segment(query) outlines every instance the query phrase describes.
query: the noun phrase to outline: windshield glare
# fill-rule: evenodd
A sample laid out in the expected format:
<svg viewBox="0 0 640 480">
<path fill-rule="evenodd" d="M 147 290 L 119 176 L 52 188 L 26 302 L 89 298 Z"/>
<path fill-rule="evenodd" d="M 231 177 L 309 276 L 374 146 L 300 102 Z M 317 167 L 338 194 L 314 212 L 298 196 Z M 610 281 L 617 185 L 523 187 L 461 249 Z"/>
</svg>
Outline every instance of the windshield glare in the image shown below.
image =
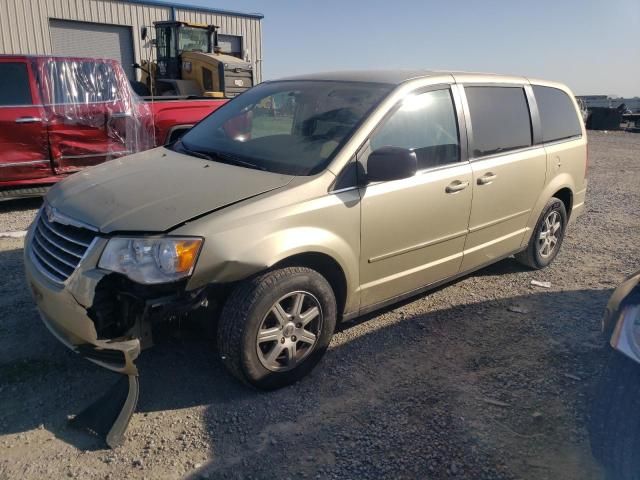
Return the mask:
<svg viewBox="0 0 640 480">
<path fill-rule="evenodd" d="M 181 138 L 184 150 L 209 155 L 217 161 L 222 161 L 230 156 L 240 159 L 261 169 L 278 173 L 296 175 L 311 175 L 323 170 L 368 114 L 383 98 L 391 90 L 392 86 L 357 82 L 313 81 L 283 81 L 264 83 L 246 92 L 207 117 Z"/>
</svg>

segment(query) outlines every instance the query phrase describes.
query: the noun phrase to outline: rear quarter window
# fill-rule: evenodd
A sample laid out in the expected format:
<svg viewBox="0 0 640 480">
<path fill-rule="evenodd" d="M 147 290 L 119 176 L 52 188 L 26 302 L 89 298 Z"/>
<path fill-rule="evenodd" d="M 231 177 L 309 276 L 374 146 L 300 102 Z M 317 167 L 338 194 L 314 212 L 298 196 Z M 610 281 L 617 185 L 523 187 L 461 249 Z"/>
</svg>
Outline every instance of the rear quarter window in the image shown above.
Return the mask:
<svg viewBox="0 0 640 480">
<path fill-rule="evenodd" d="M 4 62 L 0 64 L 0 106 L 32 105 L 32 100 L 28 73 L 26 64 L 18 62 Z"/>
<path fill-rule="evenodd" d="M 580 119 L 572 101 L 568 95 L 563 91 L 556 88 L 533 85 L 533 89 L 541 121 L 543 142 L 549 142 L 578 136 L 582 134 Z"/>
<path fill-rule="evenodd" d="M 465 88 L 470 114 L 472 129 L 472 151 L 473 157 L 479 157 L 516 149 L 532 146 L 532 134 L 530 114 L 523 87 L 471 86 Z"/>
</svg>

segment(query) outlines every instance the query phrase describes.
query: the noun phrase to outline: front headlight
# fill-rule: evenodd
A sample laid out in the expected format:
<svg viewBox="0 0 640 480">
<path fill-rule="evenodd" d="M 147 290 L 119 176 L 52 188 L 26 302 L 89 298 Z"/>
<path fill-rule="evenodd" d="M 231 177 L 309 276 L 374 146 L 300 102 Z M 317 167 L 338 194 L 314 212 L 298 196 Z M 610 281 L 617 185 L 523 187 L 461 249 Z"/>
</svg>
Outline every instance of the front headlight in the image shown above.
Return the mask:
<svg viewBox="0 0 640 480">
<path fill-rule="evenodd" d="M 99 267 L 110 271 L 122 273 L 135 282 L 147 284 L 169 283 L 190 276 L 193 271 L 203 241 L 201 238 L 185 237 L 135 238 L 121 237 L 116 237 L 109 240 L 103 252 L 99 262 Z"/>
</svg>

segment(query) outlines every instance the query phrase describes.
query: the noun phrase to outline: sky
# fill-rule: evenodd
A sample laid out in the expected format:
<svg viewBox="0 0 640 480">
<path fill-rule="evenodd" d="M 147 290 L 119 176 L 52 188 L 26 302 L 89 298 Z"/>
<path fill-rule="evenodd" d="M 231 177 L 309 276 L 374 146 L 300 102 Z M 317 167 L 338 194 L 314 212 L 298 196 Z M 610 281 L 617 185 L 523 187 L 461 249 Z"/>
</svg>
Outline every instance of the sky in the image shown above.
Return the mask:
<svg viewBox="0 0 640 480">
<path fill-rule="evenodd" d="M 511 74 L 557 81 L 567 84 L 576 95 L 603 94 L 631 97 L 640 95 L 640 0 L 575 0 L 491 1 L 452 0 L 446 1 L 394 0 L 232 0 L 173 0 L 179 3 L 263 14 L 263 78 L 273 79 L 294 74 L 347 69 L 412 69 L 457 70 Z"/>
</svg>

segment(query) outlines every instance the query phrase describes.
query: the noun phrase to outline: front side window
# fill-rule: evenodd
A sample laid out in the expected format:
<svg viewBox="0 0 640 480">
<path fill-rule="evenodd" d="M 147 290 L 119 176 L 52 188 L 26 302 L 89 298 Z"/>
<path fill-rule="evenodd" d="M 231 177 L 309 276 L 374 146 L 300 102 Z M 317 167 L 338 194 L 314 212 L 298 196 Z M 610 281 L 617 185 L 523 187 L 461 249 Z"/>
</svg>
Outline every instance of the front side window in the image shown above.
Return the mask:
<svg viewBox="0 0 640 480">
<path fill-rule="evenodd" d="M 16 62 L 2 62 L 0 65 L 0 106 L 32 105 L 32 101 L 28 71 L 26 63 Z"/>
<path fill-rule="evenodd" d="M 416 153 L 419 169 L 425 169 L 456 162 L 460 160 L 459 138 L 457 125 L 456 114 L 450 90 L 446 89 L 411 95 L 404 99 L 401 104 L 370 138 L 371 151 L 387 146 L 400 147 L 412 150 Z"/>
<path fill-rule="evenodd" d="M 249 90 L 223 106 L 191 129 L 174 148 L 184 153 L 205 156 L 214 160 L 279 173 L 295 175 L 310 175 L 322 171 L 369 113 L 391 90 L 393 86 L 358 82 L 328 81 L 280 81 L 264 83 Z"/>
<path fill-rule="evenodd" d="M 54 61 L 47 64 L 50 102 L 56 104 L 89 104 L 116 101 L 119 85 L 113 67 L 107 63 L 82 61 Z"/>
<path fill-rule="evenodd" d="M 578 136 L 582 134 L 580 119 L 572 101 L 566 93 L 559 89 L 534 85 L 533 88 L 534 94 L 540 115 L 542 130 L 542 138 L 543 142 L 548 142 Z"/>
<path fill-rule="evenodd" d="M 473 86 L 465 88 L 470 114 L 473 140 L 471 150 L 474 158 L 516 149 L 532 146 L 532 131 L 529 110 L 523 87 L 515 87 Z"/>
</svg>

